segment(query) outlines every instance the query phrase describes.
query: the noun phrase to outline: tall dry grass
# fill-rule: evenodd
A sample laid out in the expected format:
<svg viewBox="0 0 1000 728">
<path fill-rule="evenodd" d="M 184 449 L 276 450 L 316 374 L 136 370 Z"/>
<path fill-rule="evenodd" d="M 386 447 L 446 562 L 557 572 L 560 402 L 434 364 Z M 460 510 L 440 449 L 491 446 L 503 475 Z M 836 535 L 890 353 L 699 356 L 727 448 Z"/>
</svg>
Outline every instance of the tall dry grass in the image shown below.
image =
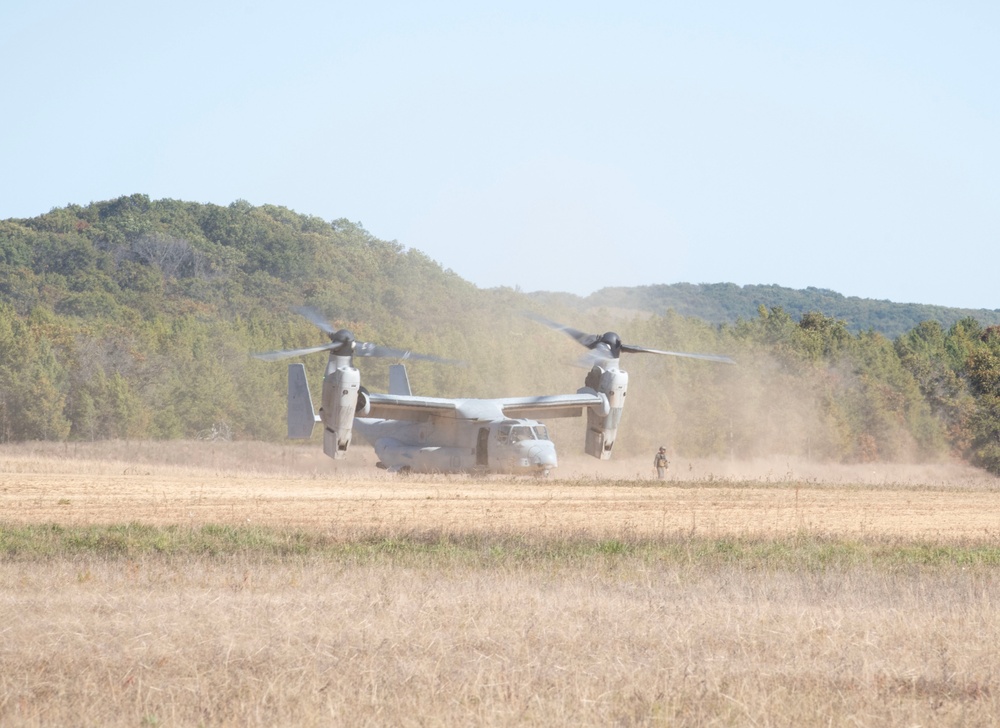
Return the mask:
<svg viewBox="0 0 1000 728">
<path fill-rule="evenodd" d="M 789 569 L 764 556 L 734 559 L 670 556 L 667 551 L 584 547 L 576 554 L 540 547 L 511 558 L 493 558 L 487 541 L 480 552 L 400 547 L 352 557 L 348 551 L 276 556 L 238 547 L 213 556 L 80 554 L 8 557 L 0 567 L 0 725 L 384 725 L 421 726 L 484 725 L 759 725 L 997 725 L 1000 721 L 1000 625 L 995 568 L 939 561 L 928 568 L 917 560 Z"/>
<path fill-rule="evenodd" d="M 377 489 L 396 496 L 425 488 L 419 480 L 405 488 L 381 473 L 335 470 L 317 449 L 240 443 L 100 443 L 0 447 L 0 508 L 38 500 L 40 517 L 0 523 L 0 726 L 346 725 L 451 726 L 455 725 L 712 726 L 1000 725 L 1000 571 L 995 529 L 922 541 L 886 531 L 882 520 L 851 509 L 878 489 L 900 490 L 895 507 L 946 508 L 949 497 L 972 494 L 989 508 L 997 483 L 969 478 L 896 489 L 893 470 L 859 479 L 851 470 L 829 483 L 799 466 L 758 468 L 758 482 L 777 484 L 753 493 L 738 480 L 752 471 L 723 472 L 718 463 L 690 467 L 683 486 L 613 482 L 606 495 L 585 472 L 563 490 L 543 484 L 494 481 L 487 506 L 460 507 L 485 488 L 482 482 L 428 492 L 426 503 L 462 522 L 436 527 L 411 498 L 405 520 L 333 523 L 330 512 L 313 528 L 291 526 L 277 505 L 334 512 L 298 481 L 316 477 L 317 487 L 349 490 L 355 477 L 380 478 Z M 867 518 L 861 532 L 828 528 L 750 535 L 709 527 L 726 509 L 749 515 L 753 498 L 799 500 L 799 482 L 827 511 L 833 493 L 844 524 Z M 597 528 L 614 514 L 598 510 L 588 531 L 498 526 L 485 507 L 509 513 L 514 490 L 531 511 L 575 507 L 591 490 L 604 494 L 584 510 L 599 507 L 633 486 L 612 537 Z M 111 526 L 88 522 L 86 506 L 112 504 L 120 524 L 137 518 L 143 498 L 218 501 L 203 519 L 165 526 L 147 513 L 143 525 Z M 671 493 L 690 505 L 700 492 L 696 527 L 635 529 L 636 508 L 652 508 L 665 519 Z M 211 519 L 244 501 L 265 504 L 250 513 L 269 516 L 268 526 L 224 525 Z M 711 486 L 718 477 L 733 478 L 733 495 Z M 380 505 L 361 498 L 353 515 Z M 46 473 L 88 476 L 41 478 Z"/>
</svg>

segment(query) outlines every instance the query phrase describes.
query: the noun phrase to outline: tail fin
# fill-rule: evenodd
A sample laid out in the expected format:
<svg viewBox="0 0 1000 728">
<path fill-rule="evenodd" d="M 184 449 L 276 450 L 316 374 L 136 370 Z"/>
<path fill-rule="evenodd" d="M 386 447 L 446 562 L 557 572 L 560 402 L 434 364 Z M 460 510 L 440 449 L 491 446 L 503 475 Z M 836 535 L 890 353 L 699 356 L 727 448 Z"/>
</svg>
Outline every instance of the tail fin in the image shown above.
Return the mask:
<svg viewBox="0 0 1000 728">
<path fill-rule="evenodd" d="M 389 366 L 389 394 L 396 395 L 403 395 L 408 396 L 412 395 L 407 373 L 404 365 L 397 364 Z"/>
<path fill-rule="evenodd" d="M 307 439 L 311 437 L 314 424 L 319 420 L 314 411 L 303 364 L 297 363 L 288 365 L 287 416 L 288 439 Z"/>
</svg>

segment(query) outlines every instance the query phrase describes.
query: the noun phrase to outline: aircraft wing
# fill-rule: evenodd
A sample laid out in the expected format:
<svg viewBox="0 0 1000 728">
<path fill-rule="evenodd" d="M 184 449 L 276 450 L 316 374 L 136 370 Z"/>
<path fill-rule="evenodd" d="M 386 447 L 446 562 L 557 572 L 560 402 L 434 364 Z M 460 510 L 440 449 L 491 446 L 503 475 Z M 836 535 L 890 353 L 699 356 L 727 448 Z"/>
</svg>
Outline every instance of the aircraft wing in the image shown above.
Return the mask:
<svg viewBox="0 0 1000 728">
<path fill-rule="evenodd" d="M 433 416 L 454 418 L 459 416 L 457 412 L 459 400 L 408 395 L 399 395 L 375 393 L 369 393 L 370 411 L 366 416 L 371 418 L 422 421 L 426 420 Z"/>
<path fill-rule="evenodd" d="M 368 418 L 425 421 L 433 417 L 489 421 L 507 418 L 572 417 L 581 416 L 584 408 L 597 406 L 606 411 L 608 406 L 606 397 L 591 389 L 585 388 L 576 394 L 554 395 L 491 399 L 455 399 L 374 393 L 369 393 L 370 411 L 364 415 Z"/>
<path fill-rule="evenodd" d="M 535 419 L 569 417 L 580 417 L 585 408 L 597 407 L 606 413 L 608 406 L 607 398 L 593 389 L 585 388 L 575 394 L 552 395 L 501 399 L 497 401 L 506 417 Z"/>
</svg>

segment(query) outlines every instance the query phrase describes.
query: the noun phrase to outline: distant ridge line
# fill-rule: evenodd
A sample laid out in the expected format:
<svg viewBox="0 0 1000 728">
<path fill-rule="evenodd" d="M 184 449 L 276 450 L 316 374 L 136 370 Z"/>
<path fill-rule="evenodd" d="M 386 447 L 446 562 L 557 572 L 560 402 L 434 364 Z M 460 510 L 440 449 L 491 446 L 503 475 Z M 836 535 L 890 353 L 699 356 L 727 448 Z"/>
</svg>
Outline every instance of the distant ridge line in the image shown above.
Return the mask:
<svg viewBox="0 0 1000 728">
<path fill-rule="evenodd" d="M 894 339 L 925 321 L 937 321 L 945 330 L 964 318 L 972 317 L 984 326 L 1000 325 L 1000 309 L 970 309 L 927 304 L 905 303 L 845 296 L 832 290 L 813 287 L 800 290 L 774 285 L 739 285 L 731 283 L 676 283 L 625 287 L 609 287 L 577 300 L 582 308 L 613 308 L 662 315 L 671 310 L 680 315 L 699 318 L 714 324 L 734 324 L 739 320 L 755 319 L 761 306 L 768 309 L 779 307 L 795 318 L 813 312 L 844 321 L 849 329 L 855 333 L 872 330 Z M 560 294 L 560 300 L 567 303 L 565 294 Z M 542 293 L 535 296 L 555 295 Z"/>
</svg>

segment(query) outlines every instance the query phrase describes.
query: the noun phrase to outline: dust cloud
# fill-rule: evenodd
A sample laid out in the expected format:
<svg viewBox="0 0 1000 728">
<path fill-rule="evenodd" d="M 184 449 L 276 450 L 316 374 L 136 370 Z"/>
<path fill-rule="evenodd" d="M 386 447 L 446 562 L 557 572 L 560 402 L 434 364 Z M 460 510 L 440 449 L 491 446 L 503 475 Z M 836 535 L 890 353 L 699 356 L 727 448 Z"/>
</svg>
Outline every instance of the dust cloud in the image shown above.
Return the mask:
<svg viewBox="0 0 1000 728">
<path fill-rule="evenodd" d="M 282 444 L 247 441 L 217 442 L 189 441 L 104 441 L 88 443 L 12 443 L 0 445 L 0 473 L 49 472 L 54 467 L 68 473 L 144 474 L 153 470 L 203 471 L 207 473 L 236 473 L 265 476 L 292 476 L 335 481 L 341 479 L 391 480 L 400 477 L 375 468 L 378 456 L 366 445 L 353 445 L 346 459 L 335 461 L 325 456 L 319 443 Z M 784 483 L 890 486 L 942 486 L 992 488 L 1000 486 L 1000 479 L 962 462 L 838 464 L 781 456 L 751 459 L 692 459 L 672 456 L 666 481 L 691 484 Z M 549 480 L 592 480 L 596 483 L 620 481 L 656 481 L 652 463 L 655 447 L 643 456 L 621 456 L 616 452 L 610 461 L 600 461 L 584 454 L 571 452 L 570 444 L 560 446 L 559 467 L 552 471 Z"/>
<path fill-rule="evenodd" d="M 961 462 L 913 463 L 870 463 L 848 464 L 813 462 L 799 458 L 774 456 L 747 460 L 694 459 L 672 458 L 666 480 L 681 483 L 791 483 L 845 485 L 853 484 L 879 486 L 913 486 L 1000 487 L 1000 478 Z M 655 452 L 651 449 L 648 458 L 630 457 L 601 461 L 585 456 L 560 456 L 560 466 L 555 474 L 556 478 L 587 478 L 597 480 L 656 480 L 652 463 Z"/>
<path fill-rule="evenodd" d="M 753 477 L 781 477 L 790 472 L 797 477 L 876 480 L 920 477 L 949 477 L 952 469 L 943 430 L 935 430 L 933 417 L 923 403 L 877 385 L 847 363 L 824 366 L 784 361 L 767 352 L 751 351 L 738 354 L 737 365 L 727 366 L 634 358 L 628 362 L 632 376 L 615 454 L 632 458 L 642 455 L 650 461 L 657 447 L 664 444 L 673 459 L 684 460 L 683 468 L 704 477 L 735 472 Z M 825 463 L 858 464 L 840 468 Z M 921 467 L 899 467 L 898 463 L 917 464 Z M 716 458 L 723 464 L 696 460 Z M 560 442 L 560 453 L 572 454 Z M 570 446 L 581 437 L 571 435 Z"/>
</svg>

